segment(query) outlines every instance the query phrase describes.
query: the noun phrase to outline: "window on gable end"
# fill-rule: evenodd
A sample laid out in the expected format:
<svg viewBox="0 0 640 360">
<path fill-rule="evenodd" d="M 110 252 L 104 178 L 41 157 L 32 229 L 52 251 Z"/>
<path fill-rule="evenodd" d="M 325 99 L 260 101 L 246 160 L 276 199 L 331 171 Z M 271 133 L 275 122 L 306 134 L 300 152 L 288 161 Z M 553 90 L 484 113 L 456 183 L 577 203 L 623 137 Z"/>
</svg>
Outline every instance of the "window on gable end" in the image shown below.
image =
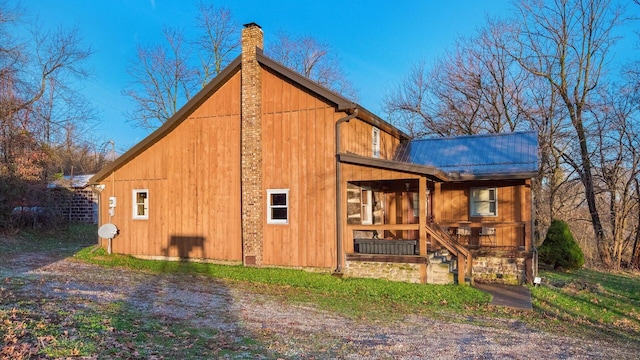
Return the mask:
<svg viewBox="0 0 640 360">
<path fill-rule="evenodd" d="M 372 127 L 372 156 L 375 158 L 380 158 L 380 131 L 377 127 Z"/>
</svg>

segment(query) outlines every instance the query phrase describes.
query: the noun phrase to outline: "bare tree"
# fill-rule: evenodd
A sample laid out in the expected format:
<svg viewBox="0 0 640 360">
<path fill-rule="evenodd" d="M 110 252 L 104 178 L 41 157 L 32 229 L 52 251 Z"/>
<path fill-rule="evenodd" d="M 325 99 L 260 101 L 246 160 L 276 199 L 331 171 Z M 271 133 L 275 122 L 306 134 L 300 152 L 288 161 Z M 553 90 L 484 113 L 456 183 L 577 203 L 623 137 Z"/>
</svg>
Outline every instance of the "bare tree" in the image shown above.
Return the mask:
<svg viewBox="0 0 640 360">
<path fill-rule="evenodd" d="M 225 65 L 229 63 L 237 56 L 240 44 L 238 40 L 239 36 L 239 26 L 228 9 L 224 8 L 215 8 L 210 4 L 199 3 L 199 14 L 196 20 L 196 25 L 201 34 L 195 42 L 197 48 L 200 61 L 200 67 L 198 70 L 198 76 L 203 87 L 222 70 Z"/>
<path fill-rule="evenodd" d="M 161 44 L 146 46 L 138 45 L 135 59 L 131 63 L 127 70 L 132 79 L 129 86 L 122 92 L 134 101 L 136 107 L 125 116 L 140 127 L 151 131 L 163 124 L 184 104 L 193 96 L 196 91 L 203 87 L 230 62 L 237 52 L 239 46 L 238 35 L 238 26 L 230 11 L 224 8 L 215 8 L 211 5 L 200 3 L 198 16 L 195 20 L 199 32 L 196 39 L 188 39 L 182 31 L 168 27 L 163 28 L 163 40 Z"/>
<path fill-rule="evenodd" d="M 135 59 L 128 68 L 128 72 L 132 79 L 129 86 L 122 92 L 135 101 L 135 109 L 125 115 L 139 126 L 148 130 L 153 130 L 168 120 L 199 88 L 203 87 L 227 65 L 238 52 L 240 44 L 239 39 L 239 26 L 229 10 L 225 8 L 216 8 L 210 4 L 200 3 L 198 16 L 195 21 L 199 33 L 194 40 L 187 39 L 179 30 L 165 28 L 163 32 L 163 45 L 138 46 Z M 291 38 L 282 34 L 272 47 L 271 57 L 323 86 L 356 100 L 356 93 L 340 68 L 339 59 L 328 45 L 320 43 L 311 37 Z"/>
<path fill-rule="evenodd" d="M 423 62 L 412 68 L 408 76 L 385 99 L 386 109 L 393 121 L 406 129 L 414 136 L 441 136 L 501 132 L 528 128 L 527 106 L 524 96 L 525 89 L 530 91 L 531 76 L 522 70 L 508 52 L 510 45 L 507 40 L 510 24 L 499 22 L 489 21 L 488 26 L 478 32 L 477 36 L 457 41 L 454 49 L 437 62 L 433 69 L 427 73 Z"/>
<path fill-rule="evenodd" d="M 299 73 L 305 77 L 310 79 L 336 92 L 353 99 L 357 98 L 356 92 L 352 85 L 347 79 L 340 65 L 340 60 L 336 53 L 328 44 L 319 42 L 315 38 L 308 36 L 294 37 L 280 32 L 275 42 L 269 48 L 268 55 L 275 60 Z"/>
<path fill-rule="evenodd" d="M 413 67 L 399 85 L 388 94 L 385 100 L 386 109 L 393 122 L 406 130 L 414 137 L 488 133 L 537 129 L 541 152 L 539 173 L 533 185 L 537 224 L 535 234 L 541 239 L 554 214 L 563 209 L 578 205 L 564 202 L 567 186 L 573 188 L 565 172 L 562 155 L 566 149 L 566 127 L 563 120 L 567 113 L 559 105 L 558 98 L 547 81 L 535 77 L 523 69 L 512 55 L 514 44 L 509 36 L 519 24 L 513 22 L 488 20 L 487 26 L 479 31 L 475 37 L 458 40 L 453 50 L 448 53 L 428 72 L 422 62 Z"/>
<path fill-rule="evenodd" d="M 596 193 L 602 208 L 608 210 L 602 212 L 604 221 L 603 228 L 608 235 L 604 240 L 608 242 L 604 247 L 612 261 L 612 265 L 615 269 L 619 269 L 625 252 L 629 249 L 635 238 L 638 230 L 637 218 L 638 206 L 636 183 L 640 175 L 640 141 L 638 123 L 637 125 L 639 107 L 632 90 L 632 86 L 614 86 L 600 92 L 600 100 L 597 105 L 590 108 L 589 112 L 593 115 L 596 128 L 594 139 L 596 150 L 593 157 L 595 167 Z"/>
<path fill-rule="evenodd" d="M 596 192 L 593 175 L 593 164 L 591 158 L 593 145 L 589 139 L 588 126 L 589 119 L 585 117 L 585 112 L 604 74 L 606 62 L 609 58 L 609 51 L 616 39 L 612 31 L 621 23 L 621 12 L 607 0 L 588 0 L 584 1 L 558 0 L 543 2 L 532 0 L 521 0 L 518 7 L 522 31 L 515 33 L 514 41 L 518 46 L 513 55 L 519 62 L 521 66 L 532 74 L 548 81 L 552 88 L 558 95 L 566 108 L 573 130 L 576 146 L 576 154 L 564 154 L 564 159 L 577 171 L 584 186 L 586 199 L 601 260 L 606 266 L 612 265 L 610 253 L 606 247 L 606 238 L 596 200 Z"/>
<path fill-rule="evenodd" d="M 413 65 L 407 76 L 403 78 L 393 91 L 387 94 L 385 100 L 385 110 L 394 123 L 407 131 L 412 138 L 419 138 L 430 135 L 446 136 L 450 133 L 448 127 L 443 128 L 436 118 L 436 104 L 439 100 L 435 96 L 432 86 L 433 82 L 431 75 L 426 68 L 425 62 L 423 61 Z"/>
<path fill-rule="evenodd" d="M 6 226 L 8 215 L 19 199 L 25 196 L 28 183 L 45 181 L 44 172 L 52 156 L 51 147 L 51 134 L 67 124 L 86 122 L 87 116 L 71 117 L 67 114 L 58 116 L 53 109 L 79 109 L 78 93 L 70 85 L 74 80 L 86 78 L 87 74 L 83 63 L 92 53 L 91 49 L 82 45 L 82 40 L 76 28 L 68 29 L 59 28 L 53 31 L 45 31 L 36 24 L 26 38 L 18 37 L 17 26 L 22 23 L 22 9 L 12 8 L 1 2 L 0 9 L 0 227 Z M 54 92 L 52 84 L 60 91 Z"/>
<path fill-rule="evenodd" d="M 127 114 L 129 118 L 143 128 L 150 130 L 157 128 L 169 119 L 191 96 L 196 87 L 195 69 L 190 66 L 188 61 L 190 50 L 182 32 L 167 27 L 163 28 L 163 35 L 166 45 L 161 45 L 146 47 L 138 45 L 136 61 L 132 62 L 127 71 L 132 78 L 130 86 L 123 93 L 133 99 L 136 104 L 135 110 Z"/>
<path fill-rule="evenodd" d="M 50 142 L 50 133 L 59 129 L 61 123 L 52 123 L 52 115 L 53 102 L 62 103 L 62 107 L 70 111 L 81 109 L 85 105 L 78 102 L 78 93 L 72 88 L 68 86 L 69 80 L 87 77 L 83 63 L 92 53 L 90 49 L 82 46 L 82 41 L 76 28 L 69 30 L 61 29 L 51 32 L 44 32 L 36 26 L 31 35 L 32 50 L 23 45 L 15 45 L 20 42 L 7 32 L 6 43 L 0 44 L 2 59 L 0 98 L 0 122 L 2 137 L 0 141 L 0 152 L 3 156 L 5 168 L 10 174 L 15 166 L 16 155 L 20 150 L 20 142 L 16 143 L 20 137 L 30 143 L 27 147 L 33 148 L 43 136 L 46 144 Z M 85 111 L 84 115 L 73 118 L 66 117 L 63 122 L 84 122 L 90 118 Z M 54 98 L 52 84 L 57 84 L 60 92 L 66 94 L 65 98 Z M 6 11 L 2 11 L 4 20 L 10 18 Z M 43 116 L 43 110 L 48 110 L 47 116 Z M 48 91 L 50 96 L 46 96 Z"/>
</svg>

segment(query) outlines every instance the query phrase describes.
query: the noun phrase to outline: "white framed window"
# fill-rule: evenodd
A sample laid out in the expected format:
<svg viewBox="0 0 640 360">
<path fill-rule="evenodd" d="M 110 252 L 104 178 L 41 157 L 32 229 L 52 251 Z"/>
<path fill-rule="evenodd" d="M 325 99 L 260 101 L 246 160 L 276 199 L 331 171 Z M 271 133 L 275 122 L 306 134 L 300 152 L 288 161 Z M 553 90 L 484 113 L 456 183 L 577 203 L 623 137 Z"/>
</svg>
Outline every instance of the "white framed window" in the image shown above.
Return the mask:
<svg viewBox="0 0 640 360">
<path fill-rule="evenodd" d="M 471 188 L 471 198 L 470 200 L 471 216 L 497 216 L 498 214 L 497 188 L 493 187 L 485 187 L 483 188 Z"/>
<path fill-rule="evenodd" d="M 361 189 L 361 224 L 366 225 L 371 225 L 373 222 L 372 199 L 372 191 L 365 189 Z"/>
<path fill-rule="evenodd" d="M 380 131 L 377 127 L 372 127 L 372 156 L 375 158 L 380 158 Z"/>
<path fill-rule="evenodd" d="M 149 218 L 149 199 L 148 197 L 149 193 L 148 189 L 133 189 L 133 219 L 145 220 Z"/>
<path fill-rule="evenodd" d="M 289 189 L 267 189 L 267 224 L 288 224 L 289 216 Z"/>
</svg>

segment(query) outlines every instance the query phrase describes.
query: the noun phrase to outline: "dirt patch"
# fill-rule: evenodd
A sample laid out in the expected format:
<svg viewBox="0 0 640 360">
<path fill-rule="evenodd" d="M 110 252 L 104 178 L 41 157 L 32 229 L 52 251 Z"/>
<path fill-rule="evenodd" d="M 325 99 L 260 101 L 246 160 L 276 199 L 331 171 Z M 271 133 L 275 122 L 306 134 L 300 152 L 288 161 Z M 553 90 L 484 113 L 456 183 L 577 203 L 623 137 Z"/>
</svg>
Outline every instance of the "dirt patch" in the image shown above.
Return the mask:
<svg viewBox="0 0 640 360">
<path fill-rule="evenodd" d="M 377 322 L 350 319 L 309 306 L 282 302 L 278 298 L 257 293 L 239 283 L 230 283 L 200 276 L 169 274 L 156 274 L 120 268 L 105 268 L 80 262 L 68 257 L 60 258 L 37 252 L 23 252 L 6 256 L 0 255 L 0 277 L 6 281 L 19 281 L 21 285 L 13 289 L 21 295 L 47 300 L 42 307 L 54 313 L 77 307 L 101 309 L 118 304 L 167 323 L 176 322 L 188 323 L 194 328 L 223 336 L 224 340 L 216 339 L 218 347 L 222 340 L 234 345 L 232 355 L 218 355 L 227 358 L 298 358 L 311 359 L 328 358 L 359 359 L 378 358 L 387 359 L 448 358 L 463 359 L 560 358 L 603 358 L 636 359 L 638 347 L 623 347 L 594 340 L 588 341 L 538 332 L 517 321 L 503 320 L 499 327 L 474 326 L 472 319 L 467 323 L 441 321 L 419 316 L 410 316 L 398 321 Z M 169 358 L 176 354 L 168 350 L 158 350 L 157 358 Z M 247 339 L 253 339 L 260 346 L 244 345 Z M 104 338 L 100 343 L 106 346 L 113 343 Z M 243 352 L 243 346 L 254 352 Z M 264 354 L 256 356 L 256 348 Z M 6 308 L 12 304 L 0 303 Z"/>
</svg>

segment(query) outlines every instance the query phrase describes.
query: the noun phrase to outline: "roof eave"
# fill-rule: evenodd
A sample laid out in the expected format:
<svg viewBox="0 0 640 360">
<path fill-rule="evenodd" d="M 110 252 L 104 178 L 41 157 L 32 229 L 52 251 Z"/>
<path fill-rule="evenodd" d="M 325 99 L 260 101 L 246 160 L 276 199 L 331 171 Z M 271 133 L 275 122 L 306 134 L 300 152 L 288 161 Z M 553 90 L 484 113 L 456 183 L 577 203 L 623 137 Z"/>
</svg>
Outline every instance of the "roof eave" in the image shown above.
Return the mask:
<svg viewBox="0 0 640 360">
<path fill-rule="evenodd" d="M 528 172 L 501 173 L 486 173 L 482 174 L 460 173 L 452 172 L 447 174 L 450 181 L 462 181 L 485 180 L 518 180 L 535 178 L 537 175 L 537 171 L 532 171 Z"/>
<path fill-rule="evenodd" d="M 383 159 L 367 157 L 359 155 L 347 153 L 340 153 L 338 156 L 340 162 L 364 166 L 410 173 L 414 174 L 425 175 L 435 181 L 442 182 L 449 181 L 447 174 L 440 170 L 434 167 L 414 164 Z"/>
<path fill-rule="evenodd" d="M 408 135 L 360 105 L 325 87 L 312 80 L 311 80 L 288 68 L 263 54 L 262 49 L 257 49 L 257 59 L 260 64 L 269 68 L 293 82 L 301 86 L 318 95 L 334 105 L 337 111 L 353 112 L 353 110 L 358 109 L 358 114 L 357 118 L 366 122 L 398 137 L 405 141 L 411 138 Z"/>
</svg>

